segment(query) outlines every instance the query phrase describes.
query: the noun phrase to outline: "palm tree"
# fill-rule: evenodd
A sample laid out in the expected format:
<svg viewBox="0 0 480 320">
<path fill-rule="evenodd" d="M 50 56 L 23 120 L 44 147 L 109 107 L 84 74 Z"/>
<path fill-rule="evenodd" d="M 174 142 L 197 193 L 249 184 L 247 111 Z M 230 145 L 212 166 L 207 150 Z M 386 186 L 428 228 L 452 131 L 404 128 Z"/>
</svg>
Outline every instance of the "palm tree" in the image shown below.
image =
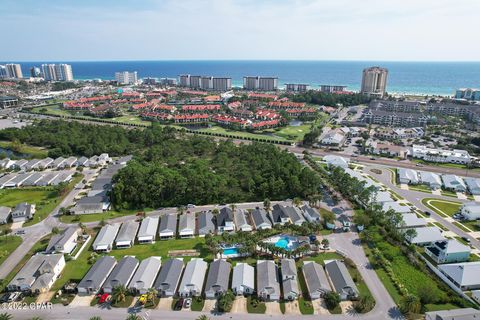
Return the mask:
<svg viewBox="0 0 480 320">
<path fill-rule="evenodd" d="M 141 320 L 141 317 L 137 315 L 132 313 L 133 314 L 129 314 L 126 319 L 127 320 Z"/>
<path fill-rule="evenodd" d="M 94 316 L 89 319 L 90 320 L 102 320 L 102 318 L 98 316 Z"/>
<path fill-rule="evenodd" d="M 13 316 L 10 314 L 6 313 L 2 313 L 1 315 L 0 313 L 0 320 L 13 320 Z"/>
<path fill-rule="evenodd" d="M 298 197 L 296 197 L 292 200 L 292 204 L 297 207 L 298 207 L 302 204 L 302 200 Z"/>
<path fill-rule="evenodd" d="M 325 238 L 323 239 L 322 239 L 321 243 L 324 249 L 325 250 L 326 250 L 325 248 L 329 246 L 329 240 Z"/>
<path fill-rule="evenodd" d="M 184 206 L 181 206 L 177 207 L 177 213 L 180 215 L 184 213 L 185 209 L 185 208 Z"/>
<path fill-rule="evenodd" d="M 43 319 L 37 316 L 34 317 L 29 320 L 41 320 Z"/>
<path fill-rule="evenodd" d="M 210 320 L 210 318 L 208 316 L 204 315 L 200 315 L 200 316 L 195 319 L 198 320 Z"/>
<path fill-rule="evenodd" d="M 268 212 L 270 212 L 271 208 L 271 203 L 269 199 L 267 198 L 265 199 L 264 199 L 263 203 L 264 209 Z"/>
<path fill-rule="evenodd" d="M 219 214 L 219 209 L 217 208 L 215 208 L 212 210 L 212 214 L 215 216 Z"/>
<path fill-rule="evenodd" d="M 421 307 L 421 303 L 419 298 L 413 295 L 410 294 L 402 298 L 400 305 L 400 310 L 405 314 L 416 314 L 420 313 Z"/>
<path fill-rule="evenodd" d="M 82 231 L 82 233 L 85 233 L 86 227 L 86 225 L 81 222 L 77 224 L 79 225 L 78 226 Z"/>
<path fill-rule="evenodd" d="M 149 288 L 147 292 L 146 302 L 152 304 L 150 305 L 155 305 L 155 300 L 158 294 L 158 291 L 154 288 Z"/>
<path fill-rule="evenodd" d="M 112 297 L 115 303 L 124 302 L 126 298 L 127 290 L 125 286 L 124 285 L 120 285 L 113 288 L 113 292 Z"/>
<path fill-rule="evenodd" d="M 235 212 L 235 211 L 237 207 L 237 205 L 232 203 L 231 205 L 230 203 L 230 209 L 233 211 L 231 212 Z"/>
</svg>

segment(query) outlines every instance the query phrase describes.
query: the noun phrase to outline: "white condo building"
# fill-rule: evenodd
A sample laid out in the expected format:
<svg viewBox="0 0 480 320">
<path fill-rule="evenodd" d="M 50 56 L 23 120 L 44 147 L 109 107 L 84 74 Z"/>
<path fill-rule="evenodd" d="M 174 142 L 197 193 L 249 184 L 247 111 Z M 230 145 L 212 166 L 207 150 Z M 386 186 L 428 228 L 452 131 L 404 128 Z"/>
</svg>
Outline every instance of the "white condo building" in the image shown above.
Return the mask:
<svg viewBox="0 0 480 320">
<path fill-rule="evenodd" d="M 126 71 L 122 71 L 124 72 L 116 72 L 115 75 L 115 80 L 118 82 L 116 83 L 128 85 L 129 84 L 136 84 L 138 81 L 138 76 L 136 71 L 132 72 Z"/>
<path fill-rule="evenodd" d="M 372 96 L 381 97 L 385 95 L 387 83 L 388 70 L 384 68 L 378 67 L 371 67 L 363 70 L 363 74 L 361 88 L 361 93 Z"/>
<path fill-rule="evenodd" d="M 65 64 L 42 64 L 41 68 L 42 70 L 43 76 L 46 81 L 73 81 L 73 74 L 71 65 Z"/>
<path fill-rule="evenodd" d="M 0 65 L 0 79 L 4 78 L 15 79 L 19 79 L 23 78 L 22 70 L 20 64 L 6 64 L 4 65 Z"/>
<path fill-rule="evenodd" d="M 276 77 L 269 77 L 249 76 L 245 76 L 243 79 L 243 86 L 245 90 L 252 90 L 269 91 L 273 91 L 277 90 L 278 86 L 278 78 Z"/>
<path fill-rule="evenodd" d="M 472 158 L 467 151 L 463 150 L 453 149 L 455 150 L 446 150 L 429 148 L 425 146 L 418 145 L 414 145 L 409 152 L 413 158 L 417 158 L 422 159 L 426 161 L 432 162 L 447 163 L 452 163 L 467 164 L 471 162 Z"/>
<path fill-rule="evenodd" d="M 200 76 L 196 75 L 185 74 L 179 76 L 179 85 L 182 87 L 188 87 L 194 89 L 208 90 L 221 91 L 226 91 L 230 90 L 232 86 L 232 82 L 231 78 L 227 77 Z"/>
</svg>

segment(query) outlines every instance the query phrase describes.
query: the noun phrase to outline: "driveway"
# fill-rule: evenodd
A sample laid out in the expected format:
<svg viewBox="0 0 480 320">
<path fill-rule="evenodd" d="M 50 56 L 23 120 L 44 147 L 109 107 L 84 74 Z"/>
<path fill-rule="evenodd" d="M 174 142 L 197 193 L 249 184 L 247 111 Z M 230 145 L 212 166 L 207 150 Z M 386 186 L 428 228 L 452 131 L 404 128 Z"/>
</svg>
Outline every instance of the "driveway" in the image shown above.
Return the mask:
<svg viewBox="0 0 480 320">
<path fill-rule="evenodd" d="M 215 299 L 206 299 L 204 305 L 204 306 L 202 310 L 204 312 L 214 312 L 216 308 L 217 300 Z"/>
<path fill-rule="evenodd" d="M 265 314 L 270 315 L 282 315 L 279 302 L 274 301 L 270 301 L 265 303 L 266 306 L 266 310 Z"/>
<path fill-rule="evenodd" d="M 294 300 L 294 301 L 285 302 L 285 314 L 288 315 L 301 315 L 299 308 L 298 300 Z"/>
<path fill-rule="evenodd" d="M 81 295 L 76 295 L 75 297 L 69 305 L 68 307 L 70 308 L 83 307 L 89 307 L 91 302 L 95 296 L 96 295 L 89 295 L 85 296 Z"/>
<path fill-rule="evenodd" d="M 230 312 L 233 313 L 248 313 L 247 308 L 247 298 L 246 298 L 243 296 L 238 296 L 240 297 L 236 297 L 234 301 Z"/>
<path fill-rule="evenodd" d="M 164 310 L 172 310 L 173 297 L 162 297 L 159 302 L 157 306 L 157 309 Z"/>
<path fill-rule="evenodd" d="M 312 305 L 314 310 L 314 314 L 317 315 L 329 315 L 330 313 L 327 308 L 324 300 L 322 299 L 316 299 L 312 301 Z"/>
</svg>

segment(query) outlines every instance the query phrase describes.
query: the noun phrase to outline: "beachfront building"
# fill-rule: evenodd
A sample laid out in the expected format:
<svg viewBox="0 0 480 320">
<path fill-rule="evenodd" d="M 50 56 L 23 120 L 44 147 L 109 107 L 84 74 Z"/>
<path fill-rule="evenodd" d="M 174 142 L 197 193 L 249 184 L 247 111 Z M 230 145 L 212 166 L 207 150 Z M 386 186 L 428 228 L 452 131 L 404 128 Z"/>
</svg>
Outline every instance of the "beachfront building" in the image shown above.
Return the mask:
<svg viewBox="0 0 480 320">
<path fill-rule="evenodd" d="M 67 64 L 42 64 L 41 67 L 43 75 L 44 80 L 49 81 L 73 81 L 73 74 L 71 65 Z"/>
<path fill-rule="evenodd" d="M 263 91 L 274 91 L 278 89 L 278 78 L 276 77 L 271 77 L 249 76 L 245 76 L 243 79 L 243 87 L 245 90 L 249 90 L 256 91 L 254 90 Z"/>
<path fill-rule="evenodd" d="M 361 93 L 367 95 L 381 98 L 385 95 L 386 91 L 388 73 L 388 69 L 375 66 L 376 67 L 370 67 L 363 70 L 361 89 Z"/>
<path fill-rule="evenodd" d="M 124 71 L 120 72 L 115 72 L 115 82 L 116 80 L 118 84 L 126 85 L 135 84 L 138 82 L 138 76 L 137 71 Z"/>
</svg>

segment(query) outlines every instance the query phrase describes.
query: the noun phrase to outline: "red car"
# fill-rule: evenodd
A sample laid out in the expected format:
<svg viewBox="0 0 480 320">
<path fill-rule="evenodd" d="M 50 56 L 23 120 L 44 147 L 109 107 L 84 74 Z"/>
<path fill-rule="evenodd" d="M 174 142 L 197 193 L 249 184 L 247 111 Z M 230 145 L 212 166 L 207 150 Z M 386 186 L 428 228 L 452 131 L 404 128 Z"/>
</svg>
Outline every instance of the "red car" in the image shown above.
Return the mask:
<svg viewBox="0 0 480 320">
<path fill-rule="evenodd" d="M 104 295 L 103 293 L 98 301 L 99 304 L 105 303 L 109 297 L 109 294 L 105 293 Z"/>
</svg>

